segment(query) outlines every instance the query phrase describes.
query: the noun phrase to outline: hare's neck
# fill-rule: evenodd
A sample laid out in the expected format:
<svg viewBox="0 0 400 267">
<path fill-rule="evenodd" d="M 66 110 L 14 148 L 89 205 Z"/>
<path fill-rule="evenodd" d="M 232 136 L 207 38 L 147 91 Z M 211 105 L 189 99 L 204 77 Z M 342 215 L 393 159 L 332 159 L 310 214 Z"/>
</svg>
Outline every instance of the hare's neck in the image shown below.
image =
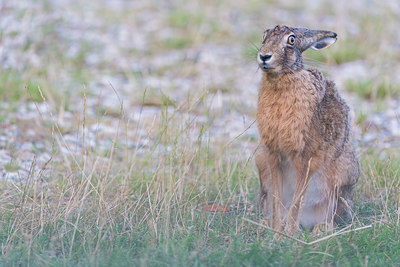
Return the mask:
<svg viewBox="0 0 400 267">
<path fill-rule="evenodd" d="M 284 73 L 276 75 L 277 74 L 264 73 L 260 87 L 260 91 L 277 90 L 282 90 L 287 91 L 293 88 L 299 87 L 305 83 L 309 78 L 308 72 L 304 70 L 300 70 L 292 73 Z"/>
</svg>

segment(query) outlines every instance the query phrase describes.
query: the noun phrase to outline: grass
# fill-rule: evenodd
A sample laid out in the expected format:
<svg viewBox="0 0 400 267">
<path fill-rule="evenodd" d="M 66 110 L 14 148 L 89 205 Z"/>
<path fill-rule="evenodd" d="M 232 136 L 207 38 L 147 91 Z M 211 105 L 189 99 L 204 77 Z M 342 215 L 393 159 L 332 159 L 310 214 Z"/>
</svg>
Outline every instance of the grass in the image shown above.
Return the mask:
<svg viewBox="0 0 400 267">
<path fill-rule="evenodd" d="M 4 165 L 5 170 L 9 172 L 13 172 L 18 171 L 19 167 L 17 163 L 15 162 L 10 162 L 6 164 L 5 163 L 5 167 Z"/>
<path fill-rule="evenodd" d="M 396 265 L 400 259 L 399 238 L 400 155 L 395 151 L 365 151 L 361 161 L 363 174 L 356 189 L 354 227 L 369 224 L 373 224 L 373 228 L 337 237 L 313 245 L 307 246 L 288 240 L 281 242 L 274 241 L 271 233 L 242 220 L 248 218 L 258 221 L 262 218 L 255 208 L 255 201 L 258 190 L 258 179 L 251 154 L 248 159 L 236 156 L 239 151 L 234 145 L 226 147 L 230 140 L 209 140 L 212 122 L 203 124 L 202 130 L 190 139 L 195 120 L 182 120 L 180 112 L 171 112 L 166 106 L 160 110 L 159 125 L 153 125 L 151 138 L 155 144 L 143 150 L 129 150 L 120 140 L 125 140 L 123 135 L 115 139 L 107 157 L 99 157 L 100 150 L 88 150 L 84 155 L 74 154 L 64 155 L 56 146 L 51 157 L 55 160 L 47 165 L 48 172 L 43 172 L 41 168 L 33 166 L 29 180 L 18 182 L 0 181 L 0 241 L 3 245 L 0 263 L 4 265 L 28 265 L 120 266 L 143 265 L 149 266 L 184 265 L 204 266 L 285 265 L 307 266 L 311 265 L 370 266 Z M 203 207 L 210 202 L 230 206 L 230 212 L 223 213 L 204 212 Z M 299 238 L 309 242 L 319 237 L 301 231 Z M 121 128 L 140 127 L 127 125 L 120 115 Z M 64 164 L 56 159 L 62 156 L 71 163 Z"/>
<path fill-rule="evenodd" d="M 173 9 L 169 12 L 168 19 L 169 23 L 173 28 L 177 28 L 184 29 L 188 27 L 188 25 L 192 26 L 196 26 L 200 25 L 205 18 L 203 14 L 201 13 L 186 10 L 177 8 L 178 9 Z"/>
<path fill-rule="evenodd" d="M 3 71 L 0 75 L 0 97 L 8 102 L 13 103 L 23 100 L 40 101 L 41 99 L 40 95 L 37 89 L 38 84 L 30 80 L 25 79 L 17 72 L 11 69 Z"/>
<path fill-rule="evenodd" d="M 184 38 L 186 37 L 178 38 L 174 38 L 170 37 L 172 38 L 167 38 L 162 41 L 162 45 L 167 49 L 182 49 L 190 46 L 193 42 L 194 41 L 189 38 Z"/>
<path fill-rule="evenodd" d="M 346 84 L 347 89 L 351 92 L 356 93 L 360 97 L 375 101 L 376 100 L 384 100 L 390 97 L 393 97 L 398 95 L 400 91 L 400 86 L 392 84 L 384 80 L 378 79 L 378 83 L 371 80 L 356 81 L 354 80 L 348 80 Z"/>
</svg>

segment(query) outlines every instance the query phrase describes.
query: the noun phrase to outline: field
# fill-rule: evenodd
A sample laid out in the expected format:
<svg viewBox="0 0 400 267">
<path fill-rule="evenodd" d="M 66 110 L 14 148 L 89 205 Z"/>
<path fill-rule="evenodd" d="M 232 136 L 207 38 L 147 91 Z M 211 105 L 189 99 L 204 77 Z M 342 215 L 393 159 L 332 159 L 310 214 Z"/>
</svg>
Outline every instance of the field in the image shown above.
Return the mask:
<svg viewBox="0 0 400 267">
<path fill-rule="evenodd" d="M 396 0 L 378 1 L 356 0 L 349 7 L 344 0 L 331 1 L 193 0 L 107 1 L 24 0 L 0 2 L 0 265 L 5 266 L 333 266 L 400 266 L 400 81 L 400 3 Z M 264 30 L 279 24 L 330 30 L 338 33 L 338 41 L 326 50 L 305 52 L 307 67 L 318 68 L 335 81 L 352 110 L 352 141 L 361 164 L 361 176 L 354 193 L 354 216 L 352 222 L 333 231 L 314 234 L 304 230 L 295 237 L 303 242 L 285 238 L 277 242 L 270 231 L 249 221 L 260 222 L 263 218 L 257 207 L 259 185 L 254 156 L 259 140 L 256 120 L 257 92 L 262 73 L 258 69 L 255 58 Z M 210 205 L 221 208 L 219 212 L 210 212 Z"/>
</svg>

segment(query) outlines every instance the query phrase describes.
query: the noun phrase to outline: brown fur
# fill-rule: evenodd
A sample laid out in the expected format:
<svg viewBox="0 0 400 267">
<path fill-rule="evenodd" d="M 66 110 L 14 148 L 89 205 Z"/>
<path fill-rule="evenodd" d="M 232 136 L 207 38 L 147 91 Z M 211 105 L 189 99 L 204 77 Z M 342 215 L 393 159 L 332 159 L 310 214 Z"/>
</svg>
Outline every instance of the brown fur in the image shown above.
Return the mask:
<svg viewBox="0 0 400 267">
<path fill-rule="evenodd" d="M 326 189 L 322 189 L 320 195 L 316 196 L 316 203 L 309 204 L 315 217 L 308 220 L 323 223 L 339 222 L 351 216 L 351 203 L 350 199 L 354 186 L 359 176 L 359 165 L 349 141 L 349 109 L 338 93 L 333 82 L 325 79 L 319 71 L 303 69 L 301 58 L 301 49 L 288 48 L 285 42 L 288 35 L 295 33 L 299 36 L 296 40 L 297 44 L 307 46 L 307 40 L 300 37 L 313 34 L 283 26 L 269 31 L 270 36 L 267 35 L 259 54 L 272 52 L 274 60 L 267 64 L 259 90 L 257 118 L 259 131 L 262 143 L 256 157 L 256 163 L 260 173 L 261 203 L 266 214 L 273 214 L 272 223 L 274 228 L 281 230 L 284 223 L 283 208 L 287 208 L 283 203 L 283 193 L 288 190 L 284 187 L 284 180 L 290 179 L 290 165 L 294 168 L 296 178 L 291 182 L 296 184 L 292 200 L 286 218 L 286 225 L 285 229 L 290 235 L 295 232 L 299 224 L 302 208 L 310 182 L 318 184 L 326 184 Z M 324 31 L 315 33 L 323 36 L 332 33 Z M 286 49 L 283 56 L 282 49 Z"/>
</svg>

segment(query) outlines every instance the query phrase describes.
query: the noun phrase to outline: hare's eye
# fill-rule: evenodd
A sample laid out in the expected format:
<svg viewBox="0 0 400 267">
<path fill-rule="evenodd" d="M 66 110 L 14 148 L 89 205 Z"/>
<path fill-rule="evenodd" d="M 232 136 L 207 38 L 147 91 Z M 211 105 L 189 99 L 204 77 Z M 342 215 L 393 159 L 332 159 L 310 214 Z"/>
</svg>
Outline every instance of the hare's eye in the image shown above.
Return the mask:
<svg viewBox="0 0 400 267">
<path fill-rule="evenodd" d="M 287 43 L 291 45 L 293 45 L 295 42 L 295 36 L 294 35 L 290 35 L 288 38 Z"/>
</svg>

